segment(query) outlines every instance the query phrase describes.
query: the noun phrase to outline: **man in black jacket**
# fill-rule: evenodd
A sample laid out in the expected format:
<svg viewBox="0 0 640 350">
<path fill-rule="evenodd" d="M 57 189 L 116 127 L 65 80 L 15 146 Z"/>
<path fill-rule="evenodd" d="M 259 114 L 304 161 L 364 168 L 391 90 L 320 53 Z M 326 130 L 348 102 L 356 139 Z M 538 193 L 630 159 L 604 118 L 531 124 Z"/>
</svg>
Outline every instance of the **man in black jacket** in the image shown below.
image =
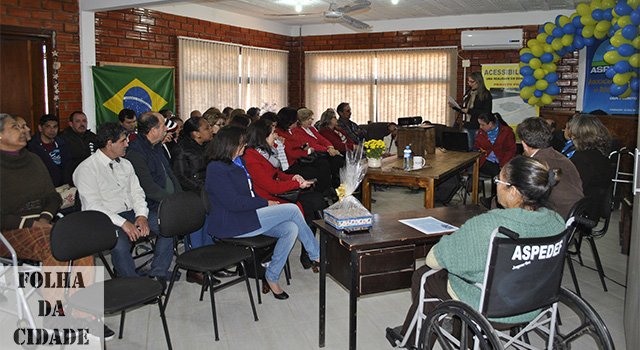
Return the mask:
<svg viewBox="0 0 640 350">
<path fill-rule="evenodd" d="M 67 145 L 71 154 L 71 161 L 66 170 L 72 175 L 78 165 L 96 151 L 97 138 L 95 133 L 87 129 L 87 116 L 81 111 L 73 111 L 69 118 L 69 126 L 62 131 L 59 136 Z"/>
<path fill-rule="evenodd" d="M 27 144 L 29 150 L 41 158 L 47 169 L 55 187 L 72 182 L 71 178 L 72 172 L 68 171 L 67 166 L 71 160 L 71 154 L 67 145 L 58 135 L 59 125 L 59 120 L 57 116 L 50 114 L 45 114 L 40 119 L 38 127 L 39 131 L 34 136 Z"/>
</svg>

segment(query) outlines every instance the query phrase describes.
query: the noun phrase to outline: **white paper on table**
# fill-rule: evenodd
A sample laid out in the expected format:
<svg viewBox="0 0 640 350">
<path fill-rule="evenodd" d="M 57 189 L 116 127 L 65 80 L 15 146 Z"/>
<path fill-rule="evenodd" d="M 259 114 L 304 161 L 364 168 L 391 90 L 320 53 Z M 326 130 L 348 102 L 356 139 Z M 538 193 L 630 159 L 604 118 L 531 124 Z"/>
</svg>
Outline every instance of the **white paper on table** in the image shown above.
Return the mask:
<svg viewBox="0 0 640 350">
<path fill-rule="evenodd" d="M 445 232 L 454 231 L 458 229 L 458 227 L 449 224 L 429 216 L 429 217 L 418 218 L 412 219 L 403 219 L 398 221 L 404 224 L 422 232 L 428 235 L 433 234 Z"/>
<path fill-rule="evenodd" d="M 461 109 L 461 108 L 454 98 L 449 95 L 447 97 L 449 102 L 454 105 L 455 108 Z"/>
</svg>

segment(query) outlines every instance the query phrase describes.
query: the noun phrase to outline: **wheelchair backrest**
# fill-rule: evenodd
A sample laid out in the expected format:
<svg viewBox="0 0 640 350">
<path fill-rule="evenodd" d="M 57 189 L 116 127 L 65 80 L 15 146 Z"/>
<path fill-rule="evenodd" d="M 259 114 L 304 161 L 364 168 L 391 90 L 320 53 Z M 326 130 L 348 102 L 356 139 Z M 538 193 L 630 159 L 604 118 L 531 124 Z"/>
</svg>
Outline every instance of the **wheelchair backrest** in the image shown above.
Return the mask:
<svg viewBox="0 0 640 350">
<path fill-rule="evenodd" d="M 561 233 L 553 236 L 533 238 L 518 238 L 518 235 L 503 227 L 498 227 L 492 234 L 485 275 L 484 287 L 480 305 L 480 312 L 489 318 L 507 317 L 521 314 L 551 305 L 558 300 L 563 271 L 563 264 L 569 236 L 573 229 L 571 226 Z M 515 238 L 497 236 L 498 232 Z"/>
</svg>

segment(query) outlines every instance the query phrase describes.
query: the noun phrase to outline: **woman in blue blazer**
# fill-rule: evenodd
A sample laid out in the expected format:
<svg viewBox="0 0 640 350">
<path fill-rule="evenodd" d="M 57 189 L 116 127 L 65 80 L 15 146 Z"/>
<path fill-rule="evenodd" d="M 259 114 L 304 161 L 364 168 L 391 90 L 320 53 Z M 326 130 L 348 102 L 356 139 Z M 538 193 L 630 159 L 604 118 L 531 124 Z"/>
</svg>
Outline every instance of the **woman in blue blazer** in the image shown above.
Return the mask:
<svg viewBox="0 0 640 350">
<path fill-rule="evenodd" d="M 319 260 L 319 245 L 310 229 L 306 224 L 300 209 L 293 203 L 284 204 L 259 197 L 255 193 L 251 179 L 241 156 L 244 152 L 245 144 L 244 129 L 236 126 L 228 126 L 221 129 L 207 149 L 207 156 L 211 161 L 207 167 L 205 186 L 211 205 L 211 213 L 208 217 L 208 234 L 219 238 L 240 237 L 250 237 L 262 234 L 278 238 L 271 262 L 265 272 L 266 280 L 276 299 L 287 299 L 288 295 L 278 286 L 278 280 L 290 252 L 298 237 L 315 265 Z"/>
</svg>

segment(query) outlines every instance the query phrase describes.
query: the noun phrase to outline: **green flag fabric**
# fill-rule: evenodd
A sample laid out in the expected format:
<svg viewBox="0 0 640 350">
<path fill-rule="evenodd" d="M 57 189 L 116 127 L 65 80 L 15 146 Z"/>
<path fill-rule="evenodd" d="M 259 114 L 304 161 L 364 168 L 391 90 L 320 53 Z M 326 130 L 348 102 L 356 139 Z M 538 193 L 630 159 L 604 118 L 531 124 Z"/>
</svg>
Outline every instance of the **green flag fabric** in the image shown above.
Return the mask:
<svg viewBox="0 0 640 350">
<path fill-rule="evenodd" d="M 142 113 L 148 111 L 158 111 L 162 109 L 169 109 L 175 112 L 175 99 L 174 68 L 149 68 L 114 66 L 97 67 L 92 68 L 96 109 L 96 125 L 110 121 L 118 122 L 118 114 L 122 109 L 127 108 L 134 110 L 138 116 Z"/>
</svg>

